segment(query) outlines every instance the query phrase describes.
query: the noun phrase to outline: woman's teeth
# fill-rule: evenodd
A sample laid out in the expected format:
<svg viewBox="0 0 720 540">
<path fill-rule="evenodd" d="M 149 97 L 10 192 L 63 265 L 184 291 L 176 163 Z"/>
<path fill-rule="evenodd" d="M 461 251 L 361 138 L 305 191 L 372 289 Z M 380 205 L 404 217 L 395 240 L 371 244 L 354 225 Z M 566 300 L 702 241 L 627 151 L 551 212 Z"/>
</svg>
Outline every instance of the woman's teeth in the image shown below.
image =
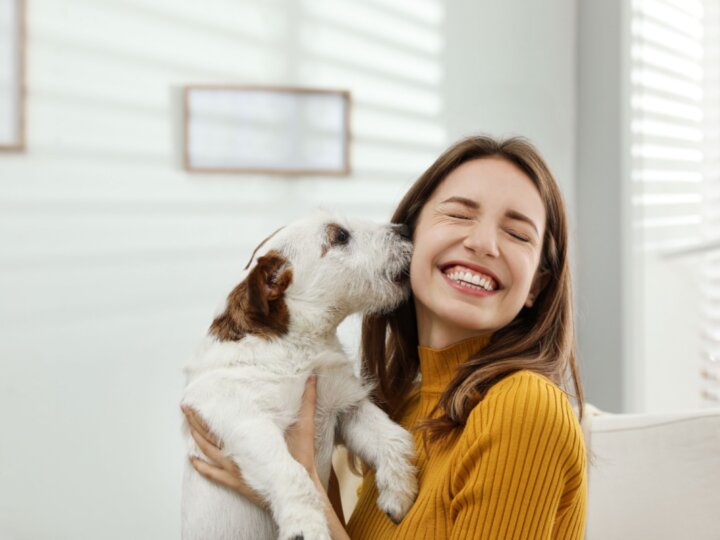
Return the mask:
<svg viewBox="0 0 720 540">
<path fill-rule="evenodd" d="M 454 272 L 446 274 L 449 278 L 458 283 L 472 288 L 490 291 L 494 291 L 494 288 L 490 281 L 475 274 L 471 274 L 470 272 L 463 272 Z"/>
</svg>

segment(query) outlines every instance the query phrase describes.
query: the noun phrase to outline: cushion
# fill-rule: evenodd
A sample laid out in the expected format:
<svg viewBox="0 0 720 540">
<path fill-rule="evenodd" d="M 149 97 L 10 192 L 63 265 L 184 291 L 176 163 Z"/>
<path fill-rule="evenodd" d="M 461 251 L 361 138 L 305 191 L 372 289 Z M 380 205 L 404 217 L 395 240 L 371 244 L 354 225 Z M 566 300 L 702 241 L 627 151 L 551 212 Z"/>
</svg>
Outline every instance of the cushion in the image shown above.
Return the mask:
<svg viewBox="0 0 720 540">
<path fill-rule="evenodd" d="M 590 405 L 583 423 L 589 454 L 589 487 L 587 540 L 607 540 L 632 538 L 711 540 L 720 540 L 720 408 L 662 414 L 603 414 Z"/>
</svg>

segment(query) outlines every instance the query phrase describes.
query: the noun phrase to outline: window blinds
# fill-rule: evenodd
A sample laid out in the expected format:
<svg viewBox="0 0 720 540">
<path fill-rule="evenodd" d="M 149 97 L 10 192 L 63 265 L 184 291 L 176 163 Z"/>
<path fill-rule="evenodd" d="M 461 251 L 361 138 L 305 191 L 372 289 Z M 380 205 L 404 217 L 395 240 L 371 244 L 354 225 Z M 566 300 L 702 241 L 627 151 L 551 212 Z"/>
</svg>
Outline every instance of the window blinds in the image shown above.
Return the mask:
<svg viewBox="0 0 720 540">
<path fill-rule="evenodd" d="M 700 300 L 698 307 L 701 376 L 698 392 L 707 404 L 720 402 L 720 37 L 719 10 L 716 2 L 708 0 L 633 0 L 631 13 L 630 74 L 631 170 L 633 221 L 633 247 L 644 254 L 642 272 L 670 257 L 692 257 L 697 273 L 692 276 Z"/>
</svg>

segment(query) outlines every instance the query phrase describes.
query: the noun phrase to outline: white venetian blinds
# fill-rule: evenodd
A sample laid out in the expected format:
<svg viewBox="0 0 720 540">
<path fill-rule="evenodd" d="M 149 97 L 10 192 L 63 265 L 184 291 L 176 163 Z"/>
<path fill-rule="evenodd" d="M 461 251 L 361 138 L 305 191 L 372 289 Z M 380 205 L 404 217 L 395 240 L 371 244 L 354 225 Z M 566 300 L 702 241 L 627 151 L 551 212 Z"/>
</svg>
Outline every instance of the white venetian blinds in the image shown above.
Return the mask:
<svg viewBox="0 0 720 540">
<path fill-rule="evenodd" d="M 688 246 L 698 241 L 702 198 L 699 187 L 702 183 L 703 139 L 703 50 L 702 7 L 700 1 L 684 0 L 676 2 L 653 0 L 633 0 L 631 57 L 632 111 L 631 128 L 633 137 L 632 154 L 633 205 L 636 209 L 636 238 L 643 249 L 654 250 Z"/>
<path fill-rule="evenodd" d="M 692 279 L 698 301 L 693 304 L 697 311 L 699 351 L 686 351 L 697 362 L 682 358 L 688 369 L 701 369 L 699 395 L 708 402 L 720 400 L 720 372 L 718 368 L 720 353 L 720 141 L 720 30 L 717 1 L 703 0 L 633 0 L 631 16 L 631 172 L 634 222 L 633 243 L 635 248 L 643 253 L 641 273 L 659 275 L 668 271 L 657 268 L 673 258 L 692 259 L 693 273 L 677 279 Z M 645 296 L 664 293 L 645 289 Z"/>
</svg>

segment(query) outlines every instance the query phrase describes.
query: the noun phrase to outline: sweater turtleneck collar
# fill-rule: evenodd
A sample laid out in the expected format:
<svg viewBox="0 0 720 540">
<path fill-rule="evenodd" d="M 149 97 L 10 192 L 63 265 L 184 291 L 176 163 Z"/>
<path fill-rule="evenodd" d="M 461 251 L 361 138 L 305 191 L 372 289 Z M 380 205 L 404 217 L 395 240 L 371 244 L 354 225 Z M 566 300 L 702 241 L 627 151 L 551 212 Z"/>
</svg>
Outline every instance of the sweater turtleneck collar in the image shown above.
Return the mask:
<svg viewBox="0 0 720 540">
<path fill-rule="evenodd" d="M 447 387 L 457 373 L 458 367 L 487 345 L 491 337 L 491 333 L 481 336 L 469 338 L 440 349 L 418 346 L 418 351 L 420 363 L 420 370 L 422 378 L 421 387 L 422 392 L 442 393 Z"/>
</svg>

